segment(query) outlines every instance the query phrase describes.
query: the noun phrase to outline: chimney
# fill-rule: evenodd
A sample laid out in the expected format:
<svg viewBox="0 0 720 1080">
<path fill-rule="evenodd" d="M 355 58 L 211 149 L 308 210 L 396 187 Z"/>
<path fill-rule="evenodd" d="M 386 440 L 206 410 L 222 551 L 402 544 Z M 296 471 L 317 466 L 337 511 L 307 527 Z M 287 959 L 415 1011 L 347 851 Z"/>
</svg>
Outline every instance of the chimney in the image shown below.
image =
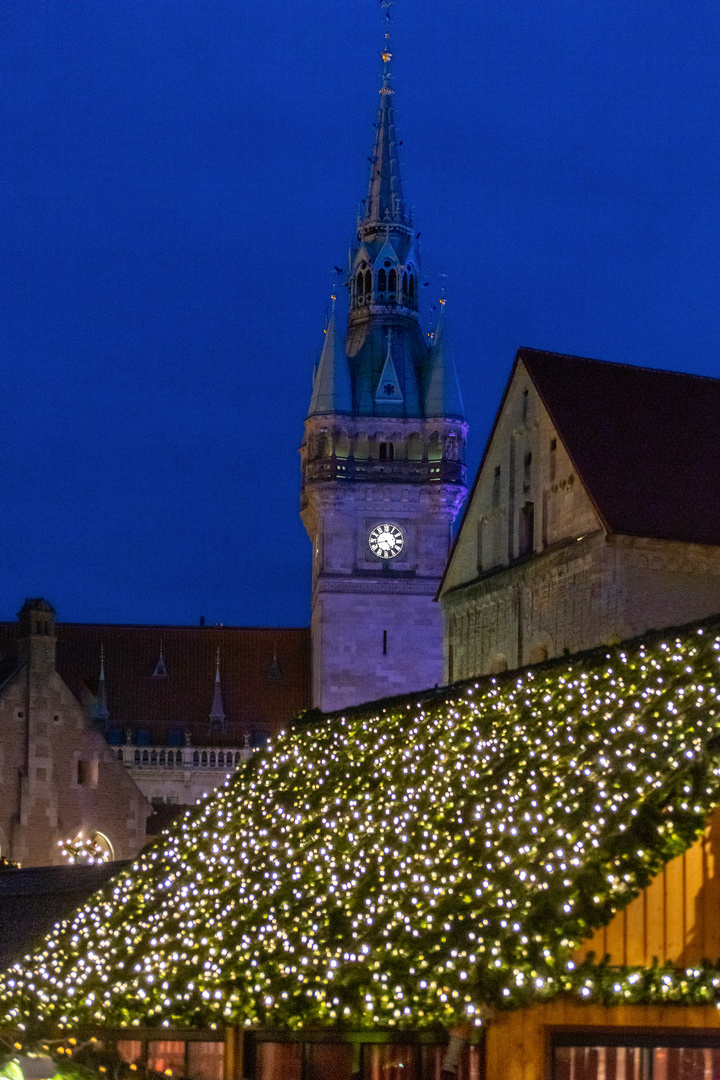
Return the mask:
<svg viewBox="0 0 720 1080">
<path fill-rule="evenodd" d="M 41 598 L 27 599 L 18 614 L 19 626 L 17 648 L 19 661 L 30 666 L 31 672 L 48 675 L 55 670 L 56 657 L 55 610 L 47 601 Z"/>
</svg>

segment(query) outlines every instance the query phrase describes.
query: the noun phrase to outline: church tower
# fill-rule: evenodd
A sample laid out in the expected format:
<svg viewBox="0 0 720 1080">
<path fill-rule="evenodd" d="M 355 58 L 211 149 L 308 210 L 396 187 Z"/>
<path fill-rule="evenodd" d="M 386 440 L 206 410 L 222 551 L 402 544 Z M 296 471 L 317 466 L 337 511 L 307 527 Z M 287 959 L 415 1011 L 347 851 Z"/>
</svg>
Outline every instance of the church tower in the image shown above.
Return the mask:
<svg viewBox="0 0 720 1080">
<path fill-rule="evenodd" d="M 434 334 L 425 336 L 419 323 L 420 261 L 412 214 L 404 199 L 398 159 L 390 69 L 391 55 L 386 44 L 368 194 L 360 214 L 349 258 L 349 311 L 344 341 L 337 329 L 334 302 L 316 372 L 301 450 L 302 479 L 301 515 L 313 545 L 312 600 L 313 703 L 326 712 L 380 697 L 414 691 L 443 681 L 441 610 L 434 600 L 449 551 L 452 524 L 466 496 L 464 454 L 467 426 L 447 329 L 444 300 Z"/>
</svg>

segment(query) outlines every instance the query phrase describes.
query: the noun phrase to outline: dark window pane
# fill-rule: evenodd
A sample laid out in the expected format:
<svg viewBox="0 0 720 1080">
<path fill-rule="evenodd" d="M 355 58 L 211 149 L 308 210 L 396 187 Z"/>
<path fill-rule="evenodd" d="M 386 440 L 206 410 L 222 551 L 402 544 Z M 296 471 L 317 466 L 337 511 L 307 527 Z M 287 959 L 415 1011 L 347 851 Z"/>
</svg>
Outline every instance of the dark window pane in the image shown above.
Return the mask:
<svg viewBox="0 0 720 1080">
<path fill-rule="evenodd" d="M 224 1044 L 220 1042 L 188 1042 L 187 1047 L 187 1075 L 190 1080 L 223 1080 Z"/>
<path fill-rule="evenodd" d="M 302 1043 L 266 1043 L 258 1043 L 258 1067 L 257 1074 L 258 1080 L 301 1080 L 302 1064 Z"/>
<path fill-rule="evenodd" d="M 306 1049 L 306 1080 L 348 1080 L 359 1075 L 359 1049 L 347 1044 L 307 1044 Z"/>
<path fill-rule="evenodd" d="M 363 1080 L 420 1080 L 420 1048 L 412 1046 L 366 1045 L 363 1048 Z"/>
</svg>

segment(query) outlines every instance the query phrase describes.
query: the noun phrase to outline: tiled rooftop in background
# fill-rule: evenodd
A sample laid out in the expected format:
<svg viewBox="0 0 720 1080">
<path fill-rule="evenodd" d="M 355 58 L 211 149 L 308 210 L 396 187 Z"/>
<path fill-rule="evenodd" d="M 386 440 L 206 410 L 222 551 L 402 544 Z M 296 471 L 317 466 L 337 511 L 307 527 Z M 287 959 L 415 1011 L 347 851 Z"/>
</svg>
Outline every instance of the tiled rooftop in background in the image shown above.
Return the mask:
<svg viewBox="0 0 720 1080">
<path fill-rule="evenodd" d="M 275 733 L 310 704 L 310 636 L 308 628 L 261 628 L 210 626 L 148 626 L 57 623 L 57 668 L 62 678 L 81 702 L 97 692 L 101 645 L 104 649 L 107 700 L 110 716 L 107 729 L 138 731 L 145 728 L 152 743 L 164 745 L 171 730 L 187 732 L 195 744 L 235 745 L 243 735 L 257 729 Z M 209 723 L 218 648 L 226 725 L 222 734 Z M 13 667 L 18 623 L 0 623 L 0 666 L 4 672 Z M 167 676 L 153 677 L 162 650 Z"/>
</svg>

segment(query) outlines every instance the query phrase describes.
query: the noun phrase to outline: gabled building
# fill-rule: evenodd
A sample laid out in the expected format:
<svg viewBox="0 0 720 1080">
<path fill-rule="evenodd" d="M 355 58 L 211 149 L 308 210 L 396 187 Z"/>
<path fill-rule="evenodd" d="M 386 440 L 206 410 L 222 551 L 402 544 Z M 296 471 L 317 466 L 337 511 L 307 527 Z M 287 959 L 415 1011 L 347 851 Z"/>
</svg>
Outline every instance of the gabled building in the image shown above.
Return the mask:
<svg viewBox="0 0 720 1080">
<path fill-rule="evenodd" d="M 57 667 L 60 677 L 80 704 L 92 729 L 101 735 L 143 793 L 156 805 L 190 805 L 222 783 L 236 767 L 310 705 L 310 636 L 307 628 L 267 628 L 220 626 L 156 626 L 56 623 Z M 0 662 L 13 663 L 17 647 L 18 623 L 0 623 Z"/>
<path fill-rule="evenodd" d="M 48 866 L 89 859 L 118 860 L 135 857 L 146 841 L 146 822 L 152 807 L 56 670 L 56 642 L 55 611 L 44 599 L 27 600 L 18 616 L 16 651 L 4 657 L 0 699 L 0 855 L 25 867 Z"/>
<path fill-rule="evenodd" d="M 200 1080 L 437 1080 L 712 1080 L 720 1065 L 720 619 L 510 673 L 363 706 L 289 732 L 169 831 L 0 979 L 0 1021 L 25 1053 L 53 1037 L 53 1049 L 86 1046 L 87 1063 L 123 1079 L 142 1069 Z"/>
<path fill-rule="evenodd" d="M 467 424 L 444 317 L 428 340 L 420 325 L 420 251 L 411 208 L 404 195 L 399 163 L 390 68 L 391 55 L 386 48 L 367 198 L 363 202 L 349 257 L 349 313 L 343 335 L 339 332 L 333 304 L 314 381 L 301 450 L 302 477 L 301 515 L 313 545 L 312 608 L 313 705 L 325 711 L 383 696 L 419 689 L 442 681 L 442 618 L 433 600 L 448 556 L 452 525 L 466 495 L 464 458 Z"/>
<path fill-rule="evenodd" d="M 445 619 L 446 679 L 451 680 L 520 666 L 716 613 L 720 602 L 720 380 L 525 349 L 518 352 L 439 591 Z"/>
</svg>

